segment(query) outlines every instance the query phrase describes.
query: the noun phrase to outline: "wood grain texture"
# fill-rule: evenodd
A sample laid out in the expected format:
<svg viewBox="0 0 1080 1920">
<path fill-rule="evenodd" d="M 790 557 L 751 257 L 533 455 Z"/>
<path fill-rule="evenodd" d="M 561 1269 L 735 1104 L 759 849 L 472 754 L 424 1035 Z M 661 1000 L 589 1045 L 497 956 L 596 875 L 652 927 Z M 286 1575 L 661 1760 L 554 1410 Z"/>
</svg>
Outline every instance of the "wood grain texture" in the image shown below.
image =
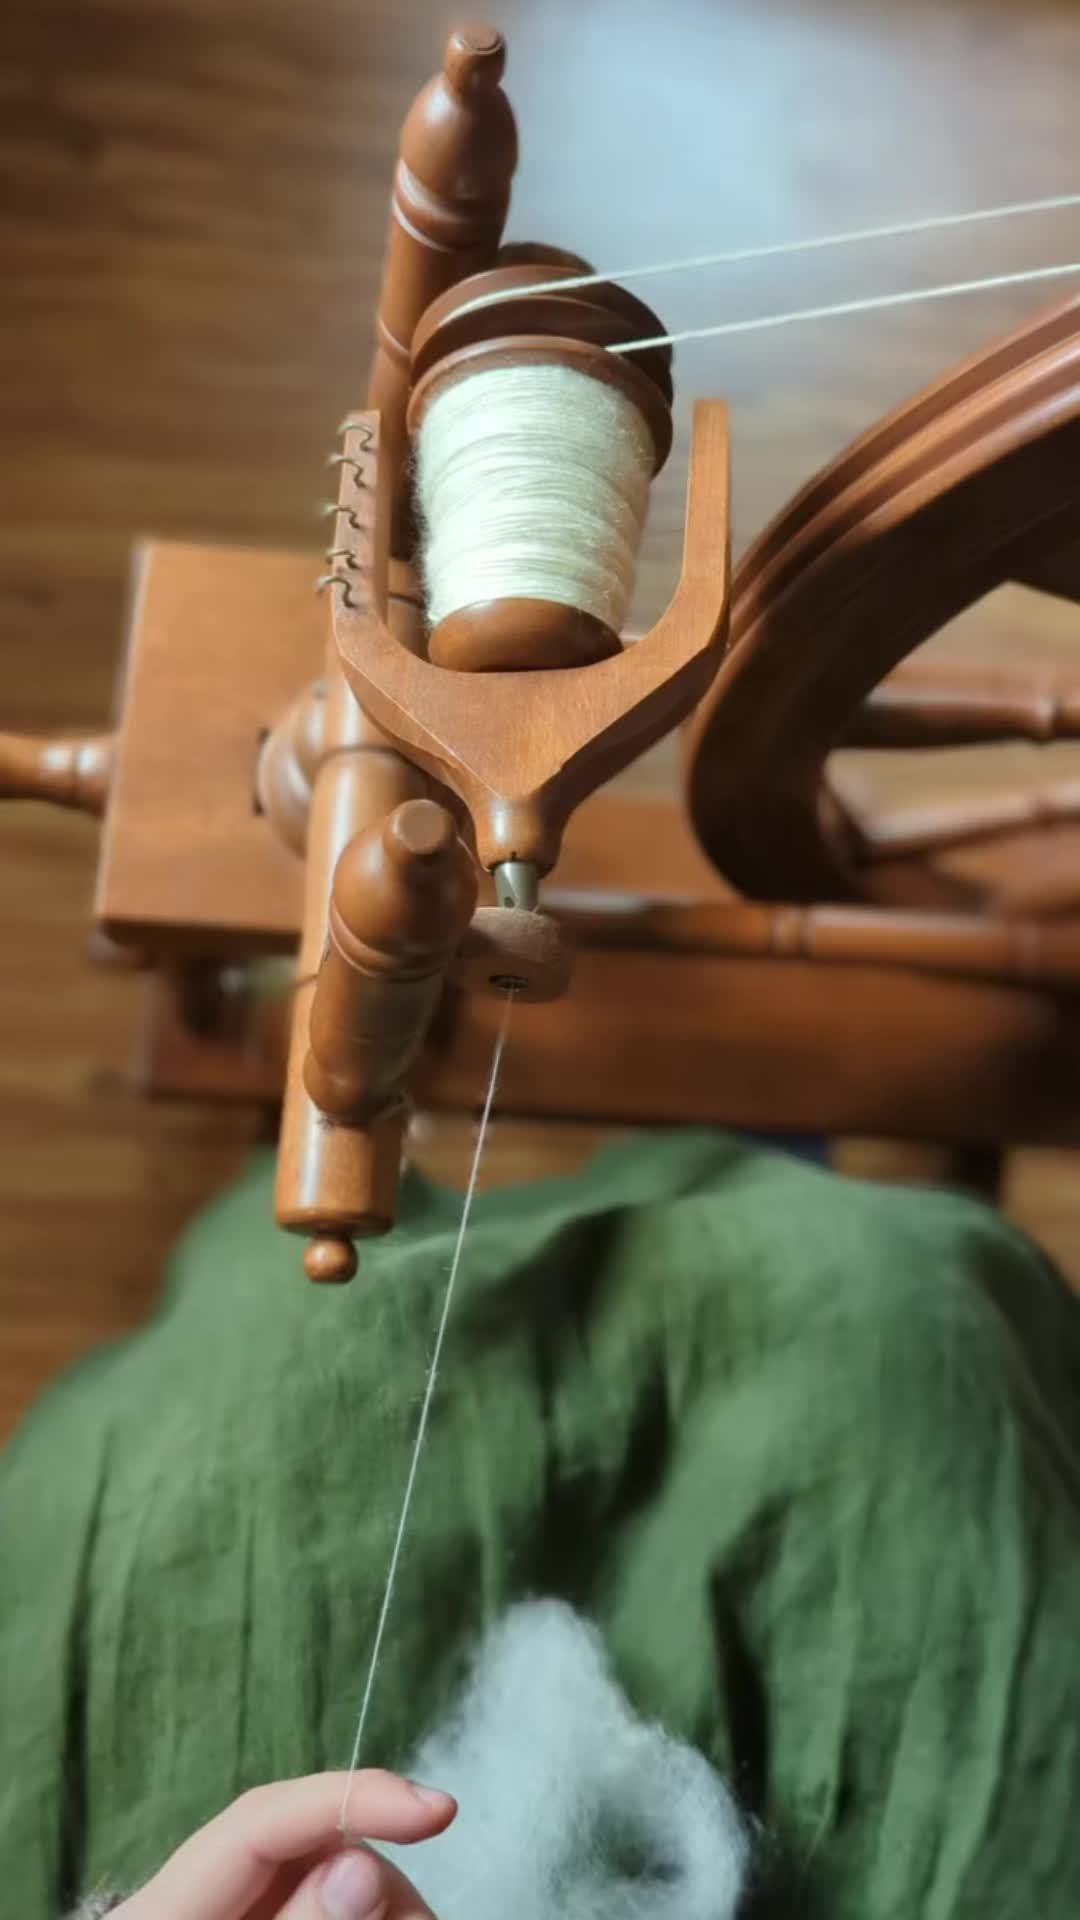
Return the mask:
<svg viewBox="0 0 1080 1920">
<path fill-rule="evenodd" d="M 300 687 L 316 680 L 326 653 L 327 608 L 314 592 L 314 566 L 287 553 L 171 542 L 142 544 L 135 555 L 132 630 L 126 653 L 121 727 L 96 887 L 95 915 L 110 937 L 160 950 L 183 942 L 205 950 L 249 952 L 295 940 L 304 886 L 304 864 L 272 828 L 257 804 L 255 773 L 260 739 L 285 712 Z"/>
<path fill-rule="evenodd" d="M 835 742 L 847 736 L 867 695 L 904 657 L 1001 584 L 1021 580 L 1080 541 L 1080 377 L 1080 300 L 1080 295 L 986 350 L 885 419 L 790 504 L 747 555 L 733 582 L 730 653 L 689 723 L 687 799 L 705 849 L 737 887 L 760 898 L 809 900 L 859 898 L 866 890 L 846 825 L 821 801 L 825 764 Z"/>
<path fill-rule="evenodd" d="M 97 730 L 110 719 L 133 540 L 145 533 L 319 550 L 323 463 L 339 418 L 362 398 L 400 117 L 432 70 L 455 8 L 412 0 L 8 0 L 0 15 L 0 282 L 0 626 L 5 730 Z M 499 8 L 523 150 L 508 235 L 548 239 L 610 266 L 1059 191 L 1073 184 L 1080 14 L 1045 0 L 975 0 L 963 7 L 759 0 L 754 7 L 690 0 L 627 8 L 625 0 L 504 0 Z M 161 1259 L 177 1228 L 235 1167 L 255 1129 L 251 1116 L 144 1108 L 117 1085 L 133 1031 L 135 983 L 83 965 L 97 837 L 92 824 L 19 806 L 0 811 L 3 930 L 0 965 L 0 1426 L 7 1426 L 43 1380 L 81 1347 L 139 1319 L 155 1295 Z M 737 549 L 817 466 L 907 392 L 1031 309 L 1037 288 L 841 324 L 693 346 L 677 357 L 676 441 L 646 538 L 636 623 L 645 625 L 664 603 L 676 572 L 690 402 L 717 393 L 732 402 Z M 673 326 L 1065 258 L 1076 227 L 1059 219 L 651 286 L 650 298 Z M 1000 650 L 1049 646 L 1043 612 L 1001 615 Z M 571 1150 L 534 1130 L 515 1135 L 504 1162 L 520 1172 Z M 659 754 L 638 775 L 644 789 L 668 784 L 672 757 Z M 984 643 L 978 619 L 950 644 L 971 659 Z M 1076 1244 L 1059 1209 L 1056 1245 Z M 1045 1217 L 1045 1187 L 1024 1218 Z"/>
<path fill-rule="evenodd" d="M 952 1143 L 1000 1144 L 1011 1114 L 1022 1141 L 1080 1144 L 1075 1088 L 1080 1062 L 1080 1005 L 1071 997 L 889 968 L 758 958 L 723 958 L 697 968 L 672 952 L 579 953 L 572 993 L 560 1001 L 520 1009 L 500 1077 L 500 1097 L 506 1113 L 641 1125 L 687 1123 L 806 1135 L 879 1134 Z M 441 1059 L 432 1049 L 418 1082 L 421 1103 L 458 1110 L 472 1105 L 502 1017 L 497 1001 L 470 995 L 461 1002 Z M 628 1009 L 649 1008 L 649 1018 L 627 1019 Z"/>
</svg>

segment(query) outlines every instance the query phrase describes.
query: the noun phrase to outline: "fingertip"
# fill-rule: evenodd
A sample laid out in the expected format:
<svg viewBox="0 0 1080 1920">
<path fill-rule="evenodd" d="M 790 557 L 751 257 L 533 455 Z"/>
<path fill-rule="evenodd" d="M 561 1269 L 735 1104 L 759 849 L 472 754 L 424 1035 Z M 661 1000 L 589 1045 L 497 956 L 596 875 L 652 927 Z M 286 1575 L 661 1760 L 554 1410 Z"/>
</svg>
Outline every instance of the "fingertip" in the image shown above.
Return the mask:
<svg viewBox="0 0 1080 1920">
<path fill-rule="evenodd" d="M 457 1813 L 457 1803 L 449 1793 L 383 1770 L 364 1770 L 357 1773 L 348 1785 L 339 1823 L 339 1831 L 344 1839 L 385 1839 L 407 1844 L 437 1835 L 450 1825 Z"/>
<path fill-rule="evenodd" d="M 432 1830 L 440 1832 L 450 1825 L 458 1813 L 458 1803 L 454 1797 L 443 1790 L 410 1780 L 407 1784 L 420 1805 L 432 1816 L 432 1820 L 438 1823 Z"/>
<path fill-rule="evenodd" d="M 385 1867 L 375 1855 L 363 1848 L 341 1853 L 320 1869 L 316 1882 L 318 1907 L 327 1920 L 373 1920 L 386 1912 L 388 1901 Z"/>
</svg>

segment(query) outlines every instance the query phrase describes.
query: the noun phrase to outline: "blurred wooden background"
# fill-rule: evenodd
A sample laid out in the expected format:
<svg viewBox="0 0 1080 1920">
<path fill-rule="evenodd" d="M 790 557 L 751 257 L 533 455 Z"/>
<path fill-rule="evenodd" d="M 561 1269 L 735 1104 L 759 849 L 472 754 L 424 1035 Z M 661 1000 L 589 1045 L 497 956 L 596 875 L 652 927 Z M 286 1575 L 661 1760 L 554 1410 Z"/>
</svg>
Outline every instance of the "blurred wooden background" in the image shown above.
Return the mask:
<svg viewBox="0 0 1080 1920">
<path fill-rule="evenodd" d="M 129 545 L 140 531 L 316 548 L 325 456 L 339 417 L 362 393 L 398 122 L 461 9 L 420 0 L 9 0 L 0 15 L 0 351 L 4 372 L 0 402 L 0 726 L 38 730 L 97 725 L 108 716 L 123 630 Z M 611 266 L 1067 191 L 1077 186 L 1080 8 L 1038 0 L 888 7 L 848 0 L 503 0 L 493 14 L 511 41 L 509 80 L 524 143 L 511 237 L 548 239 Z M 49 1374 L 89 1342 L 135 1322 L 152 1299 L 169 1240 L 240 1162 L 254 1133 L 250 1116 L 141 1107 L 122 1083 L 133 1012 L 133 985 L 87 968 L 82 955 L 97 836 L 86 822 L 10 807 L 0 817 L 0 1433 Z M 639 610 L 654 612 L 675 570 L 686 413 L 695 393 L 724 392 L 733 402 L 738 546 L 820 462 L 904 393 L 1048 296 L 1037 288 L 690 347 L 679 355 L 680 437 L 649 531 Z M 673 327 L 1077 257 L 1076 217 L 1061 216 L 652 284 L 650 295 Z M 1010 1177 L 1013 1209 L 1080 1272 L 1080 1216 L 1068 1159 L 1022 1156 Z M 954 644 L 1065 645 L 1060 619 L 1024 597 L 996 602 Z M 552 1165 L 568 1149 L 537 1130 L 501 1129 L 493 1172 Z M 460 1143 L 450 1130 L 439 1164 L 449 1172 Z"/>
</svg>

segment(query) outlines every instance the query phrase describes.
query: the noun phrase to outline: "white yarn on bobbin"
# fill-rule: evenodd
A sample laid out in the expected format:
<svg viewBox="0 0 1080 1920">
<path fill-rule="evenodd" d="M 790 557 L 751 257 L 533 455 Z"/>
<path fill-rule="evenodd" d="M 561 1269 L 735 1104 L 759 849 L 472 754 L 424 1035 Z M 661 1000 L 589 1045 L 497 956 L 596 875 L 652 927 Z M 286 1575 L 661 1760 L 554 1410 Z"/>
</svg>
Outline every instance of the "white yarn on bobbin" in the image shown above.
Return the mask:
<svg viewBox="0 0 1080 1920">
<path fill-rule="evenodd" d="M 630 597 L 655 457 L 653 435 L 641 411 L 621 389 L 562 364 L 526 364 L 484 369 L 445 384 L 430 400 L 421 421 L 417 459 L 417 492 L 425 532 L 424 565 L 430 625 L 468 605 L 500 598 L 537 598 L 581 609 L 619 633 Z"/>
</svg>

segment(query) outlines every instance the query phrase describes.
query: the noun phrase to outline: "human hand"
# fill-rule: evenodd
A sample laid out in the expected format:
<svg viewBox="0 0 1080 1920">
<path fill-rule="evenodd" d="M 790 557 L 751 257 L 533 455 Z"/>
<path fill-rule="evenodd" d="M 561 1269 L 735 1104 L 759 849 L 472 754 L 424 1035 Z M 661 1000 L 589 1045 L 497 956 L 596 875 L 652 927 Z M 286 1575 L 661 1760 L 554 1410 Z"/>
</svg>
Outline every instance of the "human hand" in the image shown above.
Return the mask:
<svg viewBox="0 0 1080 1920">
<path fill-rule="evenodd" d="M 339 1825 L 348 1776 L 329 1773 L 266 1785 L 245 1794 L 183 1844 L 151 1881 L 114 1911 L 114 1920 L 433 1920 L 429 1909 L 402 1874 L 363 1845 L 344 1846 Z M 349 1788 L 345 1825 L 349 1834 L 406 1844 L 434 1836 L 448 1827 L 458 1810 L 450 1795 L 412 1784 L 386 1772 L 356 1773 Z"/>
</svg>

